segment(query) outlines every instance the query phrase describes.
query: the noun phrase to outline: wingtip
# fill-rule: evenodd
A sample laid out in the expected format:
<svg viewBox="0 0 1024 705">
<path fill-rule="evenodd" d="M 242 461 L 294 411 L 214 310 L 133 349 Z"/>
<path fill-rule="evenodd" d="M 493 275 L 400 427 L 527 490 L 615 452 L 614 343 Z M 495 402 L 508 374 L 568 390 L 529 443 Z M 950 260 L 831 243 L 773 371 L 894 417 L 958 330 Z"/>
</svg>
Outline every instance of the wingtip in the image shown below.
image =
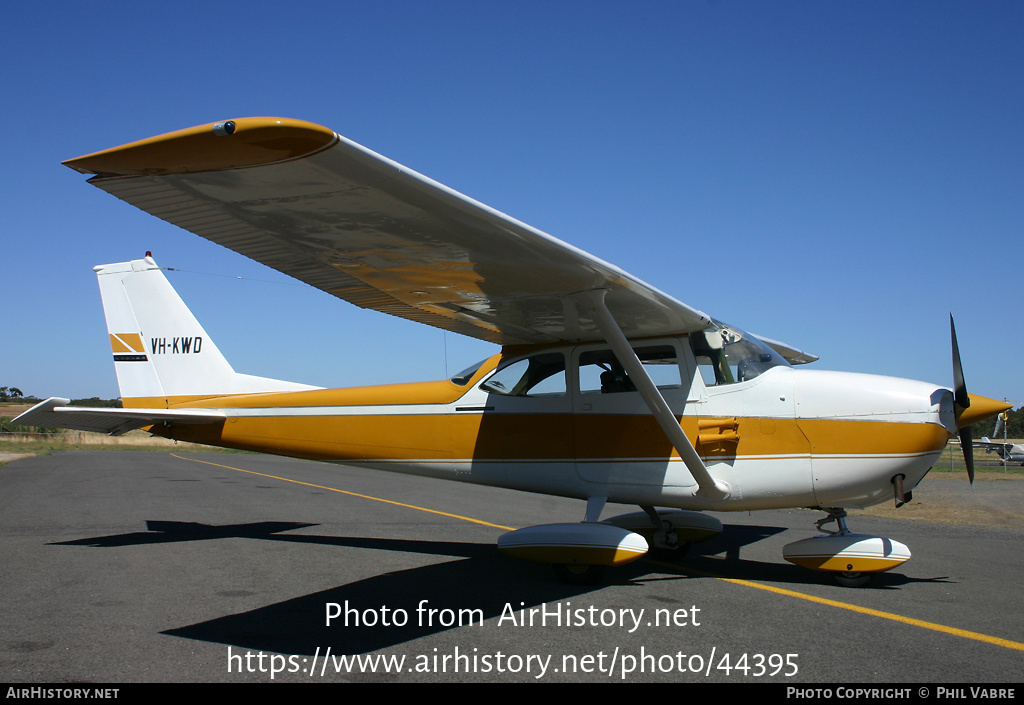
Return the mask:
<svg viewBox="0 0 1024 705">
<path fill-rule="evenodd" d="M 334 131 L 315 123 L 287 118 L 251 117 L 205 124 L 168 133 L 63 161 L 62 164 L 81 173 L 102 176 L 138 176 L 216 171 L 275 163 L 309 156 L 334 144 L 338 138 Z M 224 128 L 230 123 L 231 129 Z"/>
</svg>

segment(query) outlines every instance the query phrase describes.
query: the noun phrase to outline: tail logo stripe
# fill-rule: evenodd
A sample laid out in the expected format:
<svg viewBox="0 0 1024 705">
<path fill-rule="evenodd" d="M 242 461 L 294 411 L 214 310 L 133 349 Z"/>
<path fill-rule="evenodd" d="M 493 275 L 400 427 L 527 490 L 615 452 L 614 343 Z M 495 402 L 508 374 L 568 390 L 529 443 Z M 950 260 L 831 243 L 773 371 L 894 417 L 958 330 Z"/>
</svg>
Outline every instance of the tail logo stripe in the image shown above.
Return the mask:
<svg viewBox="0 0 1024 705">
<path fill-rule="evenodd" d="M 109 334 L 113 354 L 114 353 L 145 353 L 144 345 L 140 334 L 136 333 L 123 333 L 119 334 Z"/>
</svg>

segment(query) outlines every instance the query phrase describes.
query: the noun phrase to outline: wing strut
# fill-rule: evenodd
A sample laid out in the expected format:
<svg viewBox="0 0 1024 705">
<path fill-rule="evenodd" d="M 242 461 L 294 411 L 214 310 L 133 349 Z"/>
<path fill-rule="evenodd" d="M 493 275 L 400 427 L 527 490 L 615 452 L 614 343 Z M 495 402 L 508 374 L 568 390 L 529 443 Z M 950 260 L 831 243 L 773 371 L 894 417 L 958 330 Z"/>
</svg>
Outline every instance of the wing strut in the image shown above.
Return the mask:
<svg viewBox="0 0 1024 705">
<path fill-rule="evenodd" d="M 662 395 L 642 364 L 606 305 L 604 300 L 607 290 L 601 289 L 582 293 L 580 297 L 588 313 L 592 314 L 601 333 L 633 382 L 645 403 L 699 486 L 698 495 L 712 499 L 727 499 L 732 490 L 727 483 L 713 478 L 704 464 Z"/>
</svg>

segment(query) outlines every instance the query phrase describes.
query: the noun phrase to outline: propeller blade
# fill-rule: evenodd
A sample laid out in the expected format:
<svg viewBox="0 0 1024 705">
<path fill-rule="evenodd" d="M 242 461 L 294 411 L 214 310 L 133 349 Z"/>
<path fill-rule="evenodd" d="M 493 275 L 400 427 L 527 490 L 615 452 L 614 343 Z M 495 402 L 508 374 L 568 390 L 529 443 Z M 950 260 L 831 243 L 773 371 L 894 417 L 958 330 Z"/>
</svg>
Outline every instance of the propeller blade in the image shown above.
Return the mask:
<svg viewBox="0 0 1024 705">
<path fill-rule="evenodd" d="M 956 420 L 959 431 L 959 437 L 969 479 L 973 486 L 974 479 L 973 436 L 970 428 L 972 424 L 1012 408 L 1010 404 L 978 396 L 973 397 L 975 404 L 973 409 L 968 410 L 972 401 L 972 396 L 968 394 L 964 378 L 953 318 L 950 313 L 950 320 L 954 381 L 954 399 Z"/>
<path fill-rule="evenodd" d="M 953 362 L 954 382 L 954 399 L 955 403 L 959 408 L 957 411 L 958 418 L 963 409 L 969 408 L 971 402 L 966 387 L 964 379 L 962 366 L 952 314 L 950 314 L 950 320 Z"/>
<path fill-rule="evenodd" d="M 970 425 L 959 430 L 959 436 L 970 483 L 973 485 L 974 477 L 973 446 L 973 440 Z"/>
<path fill-rule="evenodd" d="M 959 426 L 963 412 L 971 405 L 971 400 L 966 388 L 953 317 L 950 313 L 950 320 L 954 384 L 954 398 L 956 418 Z M 959 428 L 959 436 L 970 483 L 973 485 L 974 471 L 972 434 L 969 425 L 965 425 Z"/>
</svg>

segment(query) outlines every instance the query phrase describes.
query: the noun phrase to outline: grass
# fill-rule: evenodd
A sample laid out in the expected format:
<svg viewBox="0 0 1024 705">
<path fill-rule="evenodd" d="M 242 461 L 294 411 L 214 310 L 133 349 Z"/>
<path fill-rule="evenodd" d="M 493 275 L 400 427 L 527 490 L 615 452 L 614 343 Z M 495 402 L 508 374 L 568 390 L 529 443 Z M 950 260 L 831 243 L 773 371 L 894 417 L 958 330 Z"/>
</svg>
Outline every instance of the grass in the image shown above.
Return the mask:
<svg viewBox="0 0 1024 705">
<path fill-rule="evenodd" d="M 31 407 L 26 404 L 0 404 L 0 453 L 31 454 L 47 454 L 53 451 L 68 450 L 110 450 L 157 451 L 176 450 L 222 452 L 245 452 L 185 442 L 178 442 L 150 434 L 140 430 L 132 431 L 120 436 L 63 429 L 37 428 L 11 425 L 12 418 Z"/>
<path fill-rule="evenodd" d="M 989 454 L 976 448 L 974 453 L 975 473 L 1015 475 L 1024 475 L 1024 467 L 1015 462 L 1008 462 L 1005 466 L 996 454 Z M 943 452 L 938 462 L 933 467 L 930 473 L 962 474 L 966 475 L 966 467 L 962 453 L 958 445 L 949 445 Z"/>
<path fill-rule="evenodd" d="M 142 431 L 133 431 L 121 436 L 110 436 L 106 434 L 74 431 L 57 433 L 0 433 L 0 453 L 33 454 L 47 454 L 53 451 L 76 450 L 112 450 L 157 451 L 177 450 L 188 451 L 232 452 L 244 452 L 185 442 L 179 442 L 151 435 Z"/>
</svg>

